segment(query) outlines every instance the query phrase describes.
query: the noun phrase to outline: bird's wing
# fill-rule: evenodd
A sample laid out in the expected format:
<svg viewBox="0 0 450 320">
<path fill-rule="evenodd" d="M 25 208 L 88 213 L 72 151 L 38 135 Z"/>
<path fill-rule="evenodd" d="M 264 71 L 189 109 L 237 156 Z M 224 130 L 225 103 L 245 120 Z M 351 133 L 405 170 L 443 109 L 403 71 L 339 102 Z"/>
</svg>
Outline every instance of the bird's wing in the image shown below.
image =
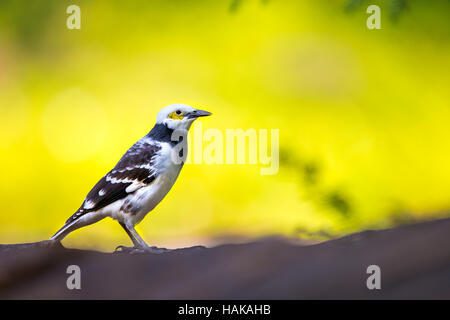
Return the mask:
<svg viewBox="0 0 450 320">
<path fill-rule="evenodd" d="M 152 183 L 158 175 L 155 169 L 155 157 L 161 149 L 161 146 L 157 144 L 139 141 L 128 150 L 113 169 L 100 180 L 93 188 L 86 197 L 82 205 L 66 222 L 66 224 L 78 219 L 80 217 L 89 212 L 96 211 L 116 201 L 124 198 L 129 194 L 134 192 L 139 189 Z"/>
</svg>

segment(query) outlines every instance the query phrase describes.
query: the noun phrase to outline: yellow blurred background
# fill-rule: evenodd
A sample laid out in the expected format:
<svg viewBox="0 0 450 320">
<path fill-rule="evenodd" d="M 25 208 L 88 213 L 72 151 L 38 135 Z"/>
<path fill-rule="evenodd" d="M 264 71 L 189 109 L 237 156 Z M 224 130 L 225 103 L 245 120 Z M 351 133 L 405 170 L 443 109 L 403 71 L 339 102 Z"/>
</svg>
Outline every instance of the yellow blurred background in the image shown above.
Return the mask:
<svg viewBox="0 0 450 320">
<path fill-rule="evenodd" d="M 152 128 L 159 108 L 172 103 L 184 103 L 212 112 L 213 116 L 202 121 L 203 129 L 280 129 L 280 169 L 277 175 L 263 176 L 258 165 L 223 165 L 189 164 L 184 167 L 176 184 L 166 198 L 137 228 L 150 245 L 174 246 L 205 243 L 208 239 L 220 237 L 249 237 L 273 234 L 322 239 L 369 228 L 382 228 L 417 220 L 447 216 L 450 205 L 450 26 L 448 1 L 407 1 L 407 7 L 400 10 L 387 1 L 370 1 L 381 6 L 382 30 L 369 30 L 366 26 L 368 2 L 360 1 L 161 0 L 157 1 L 24 1 L 2 0 L 0 4 L 0 243 L 35 241 L 49 238 L 81 204 L 88 191 L 116 163 L 127 148 Z M 66 246 L 108 249 L 130 242 L 121 227 L 109 218 L 75 232 L 63 241 Z M 77 3 L 81 9 L 81 30 L 66 29 L 66 6 Z"/>
</svg>

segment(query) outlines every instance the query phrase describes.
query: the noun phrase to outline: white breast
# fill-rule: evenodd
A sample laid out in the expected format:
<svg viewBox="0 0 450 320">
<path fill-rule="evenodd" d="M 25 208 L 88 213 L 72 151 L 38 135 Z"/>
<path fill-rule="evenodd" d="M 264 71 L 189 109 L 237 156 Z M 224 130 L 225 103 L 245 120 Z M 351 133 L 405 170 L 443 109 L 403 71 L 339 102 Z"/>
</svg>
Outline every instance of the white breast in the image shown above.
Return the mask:
<svg viewBox="0 0 450 320">
<path fill-rule="evenodd" d="M 168 143 L 164 143 L 155 161 L 155 167 L 157 175 L 156 179 L 148 186 L 138 189 L 127 197 L 126 200 L 130 201 L 136 210 L 133 214 L 117 211 L 112 214 L 112 218 L 134 225 L 138 223 L 152 210 L 159 204 L 170 190 L 175 182 L 183 165 L 174 163 L 171 158 L 172 152 L 172 148 Z"/>
</svg>

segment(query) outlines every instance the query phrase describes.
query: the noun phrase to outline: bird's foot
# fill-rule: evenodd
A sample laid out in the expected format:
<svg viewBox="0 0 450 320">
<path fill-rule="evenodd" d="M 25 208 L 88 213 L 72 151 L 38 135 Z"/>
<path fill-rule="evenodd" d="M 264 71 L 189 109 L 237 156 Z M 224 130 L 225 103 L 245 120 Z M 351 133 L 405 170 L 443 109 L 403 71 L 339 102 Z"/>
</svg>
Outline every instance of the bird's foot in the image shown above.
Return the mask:
<svg viewBox="0 0 450 320">
<path fill-rule="evenodd" d="M 166 253 L 172 251 L 171 249 L 162 248 L 154 247 L 156 246 L 140 247 L 131 247 L 119 246 L 115 249 L 114 253 L 120 253 L 135 254 L 150 253 L 157 254 Z"/>
</svg>

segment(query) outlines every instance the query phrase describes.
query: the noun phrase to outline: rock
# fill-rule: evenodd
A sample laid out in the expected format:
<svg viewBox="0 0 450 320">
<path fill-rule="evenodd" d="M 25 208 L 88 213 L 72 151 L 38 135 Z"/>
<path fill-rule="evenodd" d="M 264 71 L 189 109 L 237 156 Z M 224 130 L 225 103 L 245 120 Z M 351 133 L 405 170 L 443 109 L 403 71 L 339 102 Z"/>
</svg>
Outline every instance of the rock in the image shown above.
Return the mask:
<svg viewBox="0 0 450 320">
<path fill-rule="evenodd" d="M 267 238 L 244 244 L 228 244 L 211 248 L 197 247 L 177 249 L 163 254 L 115 254 L 65 248 L 58 243 L 47 241 L 23 244 L 0 245 L 0 299 L 356 299 L 450 299 L 450 218 L 384 230 L 371 230 L 312 245 L 298 245 L 287 239 Z M 78 265 L 81 271 L 81 289 L 69 290 L 65 284 L 69 275 L 66 271 L 69 265 Z M 369 265 L 378 265 L 381 271 L 381 289 L 369 290 L 366 285 Z"/>
</svg>

